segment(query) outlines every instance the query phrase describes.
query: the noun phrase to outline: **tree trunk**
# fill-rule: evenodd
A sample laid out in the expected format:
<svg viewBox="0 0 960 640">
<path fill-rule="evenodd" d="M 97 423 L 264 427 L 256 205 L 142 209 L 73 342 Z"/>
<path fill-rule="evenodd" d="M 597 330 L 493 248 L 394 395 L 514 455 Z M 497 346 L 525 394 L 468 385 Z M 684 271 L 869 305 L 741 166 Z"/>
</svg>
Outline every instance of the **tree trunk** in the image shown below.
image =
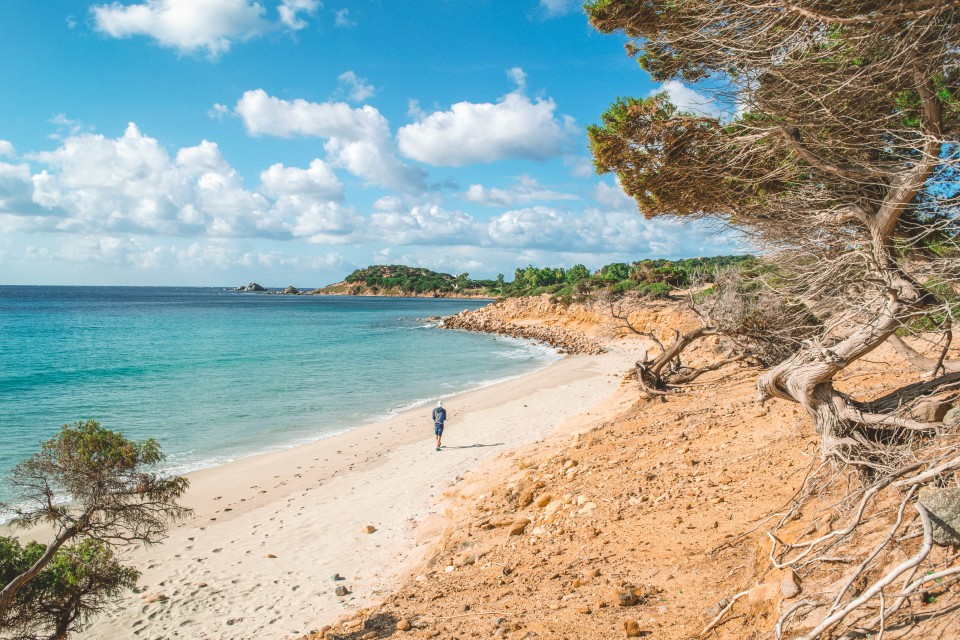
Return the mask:
<svg viewBox="0 0 960 640">
<path fill-rule="evenodd" d="M 826 458 L 838 453 L 842 446 L 856 447 L 858 440 L 852 437 L 856 423 L 875 425 L 905 426 L 909 428 L 923 428 L 919 423 L 859 412 L 832 386 L 835 375 L 853 362 L 871 352 L 893 335 L 902 323 L 926 303 L 925 291 L 889 259 L 884 241 L 880 240 L 881 246 L 875 250 L 883 279 L 887 284 L 885 296 L 875 317 L 861 326 L 849 336 L 832 347 L 812 346 L 801 350 L 763 375 L 758 382 L 758 400 L 762 402 L 775 397 L 800 403 L 811 417 L 821 438 L 822 456 Z"/>
</svg>

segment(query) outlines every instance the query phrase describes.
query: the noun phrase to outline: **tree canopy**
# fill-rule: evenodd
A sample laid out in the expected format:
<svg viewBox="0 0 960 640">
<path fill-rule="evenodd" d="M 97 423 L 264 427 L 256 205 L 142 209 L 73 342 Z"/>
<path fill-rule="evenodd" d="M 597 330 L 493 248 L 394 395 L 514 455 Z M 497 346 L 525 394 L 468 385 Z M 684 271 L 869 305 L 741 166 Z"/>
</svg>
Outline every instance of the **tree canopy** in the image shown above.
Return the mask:
<svg viewBox="0 0 960 640">
<path fill-rule="evenodd" d="M 40 452 L 17 465 L 9 478 L 17 506 L 0 505 L 14 512 L 13 527 L 26 528 L 43 523 L 54 530 L 53 538 L 46 546 L 33 541 L 25 546 L 10 538 L 0 538 L 0 631 L 18 638 L 62 638 L 80 626 L 121 590 L 132 587 L 139 574 L 135 569 L 121 566 L 114 558 L 112 547 L 132 543 L 154 544 L 164 539 L 169 522 L 187 516 L 190 510 L 177 504 L 188 486 L 186 478 L 162 476 L 155 468 L 165 457 L 155 439 L 135 442 L 90 420 L 63 426 L 59 434 L 42 444 Z"/>
</svg>

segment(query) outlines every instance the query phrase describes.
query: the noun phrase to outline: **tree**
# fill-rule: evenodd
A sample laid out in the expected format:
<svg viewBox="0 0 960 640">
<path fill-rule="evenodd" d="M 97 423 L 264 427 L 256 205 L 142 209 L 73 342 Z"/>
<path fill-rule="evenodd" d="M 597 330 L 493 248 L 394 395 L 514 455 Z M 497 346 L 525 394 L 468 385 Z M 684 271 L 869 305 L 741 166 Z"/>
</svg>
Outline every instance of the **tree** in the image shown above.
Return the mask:
<svg viewBox="0 0 960 640">
<path fill-rule="evenodd" d="M 805 297 L 817 297 L 820 309 L 851 318 L 846 328 L 830 326 L 817 340 L 768 372 L 759 382 L 759 397 L 784 399 L 802 404 L 819 430 L 824 457 L 869 448 L 879 428 L 925 430 L 928 425 L 879 411 L 836 392 L 832 380 L 845 366 L 870 352 L 914 318 L 943 303 L 922 283 L 936 277 L 957 284 L 957 195 L 955 186 L 936 178 L 957 170 L 956 138 L 960 128 L 958 47 L 960 43 L 960 12 L 956 1 L 806 0 L 800 3 L 759 0 L 598 0 L 586 5 L 593 24 L 603 32 L 623 31 L 632 39 L 627 49 L 656 80 L 704 81 L 701 90 L 713 97 L 714 115 L 678 110 L 663 93 L 644 99 L 619 99 L 588 132 L 598 171 L 615 173 L 645 216 L 714 217 L 739 228 L 780 253 L 805 277 L 796 282 Z"/>
<path fill-rule="evenodd" d="M 705 103 L 678 109 L 665 94 L 616 100 L 589 133 L 597 170 L 614 173 L 646 217 L 669 216 L 713 219 L 740 229 L 782 265 L 779 292 L 806 302 L 823 322 L 803 345 L 759 377 L 758 398 L 798 402 L 811 418 L 820 439 L 821 465 L 811 471 L 797 499 L 770 535 L 774 545 L 770 555 L 776 569 L 793 569 L 809 580 L 820 574 L 827 598 L 803 600 L 785 610 L 776 624 L 777 638 L 794 621 L 803 619 L 804 639 L 872 634 L 936 619 L 904 613 L 931 582 L 960 574 L 956 556 L 936 556 L 930 513 L 917 494 L 957 480 L 960 443 L 932 418 L 914 411 L 925 397 L 944 394 L 958 381 L 955 373 L 901 388 L 881 398 L 861 399 L 835 389 L 833 380 L 846 368 L 900 333 L 922 332 L 940 355 L 914 359 L 936 376 L 955 369 L 948 356 L 960 285 L 960 199 L 957 178 L 960 162 L 960 1 L 946 0 L 594 0 L 585 5 L 592 23 L 602 32 L 627 34 L 627 50 L 655 80 L 694 83 Z M 820 494 L 838 491 L 828 535 L 815 525 L 776 534 Z M 838 585 L 830 563 L 847 554 L 859 561 Z M 868 514 L 871 521 L 888 523 L 871 538 L 860 529 Z"/>
<path fill-rule="evenodd" d="M 80 630 L 85 621 L 100 611 L 124 590 L 133 588 L 140 574 L 136 569 L 123 566 L 115 560 L 112 550 L 101 541 L 87 538 L 77 544 L 65 546 L 55 553 L 50 562 L 17 595 L 12 606 L 1 627 L 20 640 L 28 638 L 66 638 L 70 632 Z M 34 541 L 23 546 L 14 538 L 0 537 L 0 583 L 6 584 L 29 569 L 45 552 L 44 546 Z"/>
<path fill-rule="evenodd" d="M 87 615 L 98 609 L 101 599 L 132 583 L 133 574 L 113 561 L 110 547 L 134 543 L 155 544 L 165 537 L 168 523 L 187 516 L 191 510 L 176 504 L 189 485 L 183 477 L 165 477 L 152 469 L 165 458 L 154 439 L 136 443 L 92 420 L 63 426 L 59 434 L 42 444 L 40 452 L 16 466 L 10 478 L 18 507 L 2 506 L 16 514 L 11 524 L 22 529 L 42 524 L 53 528 L 54 539 L 44 547 L 35 543 L 22 550 L 9 543 L 0 546 L 7 573 L 0 595 L 0 631 L 22 623 L 26 612 L 45 616 L 35 621 L 36 627 L 54 630 L 50 637 L 62 637 L 57 630 L 82 623 Z M 65 572 L 73 574 L 72 582 L 56 578 Z M 30 557 L 28 566 L 22 560 Z"/>
<path fill-rule="evenodd" d="M 565 281 L 570 284 L 575 284 L 590 277 L 590 271 L 582 264 L 578 263 L 571 267 L 565 274 Z"/>
</svg>

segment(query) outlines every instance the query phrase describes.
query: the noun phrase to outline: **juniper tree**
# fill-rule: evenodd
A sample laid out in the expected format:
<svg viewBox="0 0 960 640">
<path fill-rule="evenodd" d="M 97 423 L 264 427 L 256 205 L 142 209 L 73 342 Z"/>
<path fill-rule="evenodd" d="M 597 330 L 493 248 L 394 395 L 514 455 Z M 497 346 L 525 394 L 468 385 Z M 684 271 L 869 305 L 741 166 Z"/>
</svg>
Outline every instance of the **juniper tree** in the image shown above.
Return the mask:
<svg viewBox="0 0 960 640">
<path fill-rule="evenodd" d="M 1 546 L 4 584 L 0 593 L 0 631 L 22 633 L 23 628 L 53 629 L 52 637 L 63 637 L 58 630 L 71 629 L 101 607 L 104 598 L 135 582 L 135 572 L 114 562 L 111 547 L 135 543 L 154 544 L 164 539 L 169 523 L 187 516 L 190 510 L 177 504 L 189 484 L 185 478 L 163 476 L 154 467 L 165 458 L 157 442 L 152 439 L 136 443 L 92 420 L 63 427 L 58 435 L 41 444 L 41 451 L 15 467 L 9 480 L 15 497 L 12 526 L 27 529 L 41 524 L 53 530 L 53 538 L 45 546 L 34 542 L 23 549 L 9 541 Z M 57 577 L 69 573 L 69 581 Z"/>
<path fill-rule="evenodd" d="M 910 410 L 923 395 L 954 393 L 960 383 L 959 367 L 948 359 L 954 321 L 960 310 L 960 231 L 958 171 L 960 167 L 960 2 L 956 0 L 594 0 L 585 5 L 591 21 L 600 31 L 627 35 L 627 50 L 656 81 L 684 81 L 709 99 L 678 109 L 665 92 L 642 98 L 618 98 L 589 133 L 597 170 L 614 173 L 646 217 L 673 216 L 718 220 L 742 231 L 782 265 L 779 287 L 811 307 L 821 322 L 797 349 L 758 378 L 758 399 L 784 399 L 802 405 L 816 426 L 822 461 L 810 469 L 799 493 L 770 531 L 772 568 L 790 570 L 813 586 L 809 595 L 784 605 L 771 632 L 774 637 L 875 637 L 923 626 L 917 637 L 951 637 L 956 634 L 958 602 L 950 597 L 960 577 L 960 563 L 941 532 L 943 519 L 931 513 L 932 495 L 960 479 L 960 433 Z M 837 374 L 889 340 L 933 378 L 867 401 L 835 389 Z M 714 630 L 748 589 L 734 596 L 702 632 Z M 919 616 L 912 607 L 930 605 L 932 588 L 942 600 Z M 914 350 L 918 338 L 927 341 L 927 355 Z M 910 345 L 897 335 L 912 332 L 917 336 Z M 757 633 L 748 620 L 743 633 Z M 793 521 L 808 516 L 806 527 Z"/>
</svg>

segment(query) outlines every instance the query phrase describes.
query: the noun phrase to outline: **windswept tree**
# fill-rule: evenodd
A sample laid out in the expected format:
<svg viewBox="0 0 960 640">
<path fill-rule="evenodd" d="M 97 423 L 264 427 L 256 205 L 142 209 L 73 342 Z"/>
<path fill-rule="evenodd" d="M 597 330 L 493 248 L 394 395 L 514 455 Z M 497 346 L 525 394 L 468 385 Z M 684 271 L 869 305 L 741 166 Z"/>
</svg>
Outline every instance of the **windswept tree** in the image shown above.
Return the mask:
<svg viewBox="0 0 960 640">
<path fill-rule="evenodd" d="M 158 443 L 151 439 L 137 443 L 92 421 L 64 426 L 58 435 L 41 444 L 41 451 L 15 467 L 10 479 L 17 506 L 2 506 L 16 514 L 11 524 L 24 529 L 43 524 L 54 532 L 49 544 L 31 543 L 23 547 L 9 538 L 0 538 L 0 635 L 21 638 L 62 638 L 80 626 L 111 597 L 136 583 L 137 571 L 117 564 L 111 548 L 132 543 L 154 544 L 164 539 L 169 523 L 189 515 L 190 510 L 177 504 L 189 484 L 185 478 L 164 476 L 154 469 L 164 458 Z"/>
<path fill-rule="evenodd" d="M 956 636 L 958 603 L 953 593 L 960 578 L 957 525 L 944 525 L 958 498 L 954 487 L 960 478 L 960 435 L 938 422 L 937 414 L 916 411 L 920 397 L 955 393 L 960 379 L 948 355 L 960 295 L 960 182 L 960 2 L 956 0 L 594 0 L 585 5 L 591 21 L 600 31 L 627 35 L 627 50 L 655 80 L 688 83 L 704 98 L 701 104 L 673 105 L 665 92 L 641 99 L 619 98 L 589 132 L 597 170 L 613 173 L 644 215 L 717 219 L 754 238 L 781 266 L 779 287 L 817 313 L 816 331 L 758 379 L 758 399 L 778 398 L 801 404 L 813 421 L 820 440 L 821 464 L 811 469 L 795 501 L 769 532 L 771 566 L 812 587 L 794 603 L 784 602 L 770 634 L 776 638 L 933 637 Z M 841 371 L 889 340 L 934 378 L 868 401 L 837 391 L 833 382 Z M 702 633 L 714 630 L 747 589 L 732 598 Z M 898 337 L 911 331 L 921 332 L 910 345 Z M 928 340 L 926 354 L 916 351 L 917 339 Z M 744 633 L 756 638 L 757 627 L 745 623 Z"/>
<path fill-rule="evenodd" d="M 958 291 L 957 136 L 960 126 L 960 3 L 953 0 L 598 0 L 586 5 L 591 22 L 603 32 L 624 32 L 629 38 L 627 49 L 656 80 L 691 82 L 709 101 L 680 109 L 663 93 L 643 99 L 619 98 L 589 132 L 598 171 L 615 173 L 644 216 L 714 217 L 739 228 L 792 263 L 799 296 L 817 300 L 820 311 L 832 317 L 821 336 L 766 373 L 759 382 L 760 399 L 781 398 L 802 404 L 816 424 L 825 458 L 870 448 L 879 430 L 928 429 L 926 424 L 893 413 L 897 403 L 882 407 L 848 398 L 834 389 L 834 376 L 921 316 L 949 315 L 954 309 L 928 285 L 937 281 L 954 294 Z"/>
</svg>

